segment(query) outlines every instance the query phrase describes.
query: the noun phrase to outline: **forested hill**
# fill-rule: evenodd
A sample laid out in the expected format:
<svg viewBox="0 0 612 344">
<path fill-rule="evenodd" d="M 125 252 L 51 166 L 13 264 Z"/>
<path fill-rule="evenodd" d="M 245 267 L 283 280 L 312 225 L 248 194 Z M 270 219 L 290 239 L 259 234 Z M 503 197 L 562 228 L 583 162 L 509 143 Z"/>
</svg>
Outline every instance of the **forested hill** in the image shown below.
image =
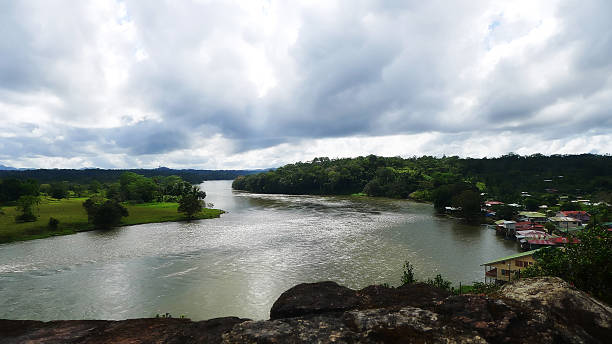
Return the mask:
<svg viewBox="0 0 612 344">
<path fill-rule="evenodd" d="M 610 201 L 612 186 L 612 156 L 592 155 L 594 154 L 544 156 L 539 154 L 528 156 L 510 154 L 497 158 L 485 158 L 479 159 L 452 157 L 439 158 L 428 156 L 410 158 L 369 156 L 363 157 L 338 159 L 316 158 L 311 162 L 290 164 L 268 172 L 239 177 L 232 183 L 235 189 L 264 193 L 309 194 L 350 194 L 362 192 L 371 196 L 383 196 L 395 198 L 411 198 L 433 201 L 433 193 L 441 188 L 468 189 L 486 193 L 491 197 L 496 197 L 503 201 L 512 202 L 519 199 L 522 191 L 533 193 L 550 193 L 586 196 Z"/>
<path fill-rule="evenodd" d="M 7 179 L 11 178 L 36 180 L 40 183 L 69 182 L 87 184 L 95 180 L 102 183 L 109 182 L 113 182 L 119 179 L 124 172 L 132 172 L 147 177 L 176 175 L 191 183 L 199 183 L 206 180 L 231 180 L 241 175 L 248 175 L 253 173 L 262 172 L 262 170 L 206 170 L 184 169 L 172 169 L 163 167 L 155 169 L 84 169 L 80 170 L 72 169 L 46 169 L 24 170 L 0 170 L 0 179 Z"/>
</svg>

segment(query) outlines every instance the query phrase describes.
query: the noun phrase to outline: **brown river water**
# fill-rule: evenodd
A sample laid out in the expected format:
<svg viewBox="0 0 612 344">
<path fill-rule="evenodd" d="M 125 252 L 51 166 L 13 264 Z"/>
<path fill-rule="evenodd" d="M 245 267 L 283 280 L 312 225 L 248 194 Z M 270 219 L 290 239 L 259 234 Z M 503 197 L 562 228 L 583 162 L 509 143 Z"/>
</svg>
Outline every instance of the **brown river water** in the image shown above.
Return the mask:
<svg viewBox="0 0 612 344">
<path fill-rule="evenodd" d="M 45 320 L 60 319 L 120 319 L 146 317 L 168 312 L 177 317 L 181 315 L 197 320 L 230 315 L 258 319 L 267 319 L 271 305 L 283 291 L 299 283 L 332 280 L 352 288 L 361 288 L 371 284 L 388 283 L 395 286 L 400 283 L 403 261 L 408 260 L 414 265 L 416 278 L 425 279 L 440 274 L 457 284 L 484 280 L 483 262 L 518 252 L 516 244 L 495 235 L 495 230 L 462 224 L 458 221 L 435 215 L 431 205 L 401 200 L 363 198 L 250 194 L 231 190 L 231 181 L 207 181 L 200 186 L 207 192 L 206 201 L 228 212 L 218 219 L 130 226 L 104 232 L 95 231 L 66 236 L 0 245 L 0 318 Z"/>
</svg>

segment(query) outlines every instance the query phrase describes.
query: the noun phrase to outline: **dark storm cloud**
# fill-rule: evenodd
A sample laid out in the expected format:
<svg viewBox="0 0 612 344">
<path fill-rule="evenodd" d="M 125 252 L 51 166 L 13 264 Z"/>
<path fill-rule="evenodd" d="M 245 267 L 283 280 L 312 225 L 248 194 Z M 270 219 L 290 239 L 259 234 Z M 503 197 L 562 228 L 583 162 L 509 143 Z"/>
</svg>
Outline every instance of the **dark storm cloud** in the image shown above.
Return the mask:
<svg viewBox="0 0 612 344">
<path fill-rule="evenodd" d="M 122 127 L 115 130 L 108 130 L 103 136 L 109 138 L 119 147 L 127 149 L 130 154 L 137 155 L 165 153 L 189 147 L 190 143 L 190 138 L 186 133 L 180 130 L 172 129 L 166 129 L 158 123 L 146 122 L 142 122 L 134 125 Z"/>
</svg>

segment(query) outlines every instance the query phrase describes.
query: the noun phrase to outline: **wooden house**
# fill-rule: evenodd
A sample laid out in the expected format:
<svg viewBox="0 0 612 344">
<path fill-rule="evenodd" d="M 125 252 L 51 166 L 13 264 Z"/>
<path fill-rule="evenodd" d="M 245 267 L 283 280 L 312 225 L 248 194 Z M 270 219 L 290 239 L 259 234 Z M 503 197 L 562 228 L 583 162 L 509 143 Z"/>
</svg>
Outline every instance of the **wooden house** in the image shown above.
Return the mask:
<svg viewBox="0 0 612 344">
<path fill-rule="evenodd" d="M 538 250 L 534 250 L 501 258 L 482 264 L 485 268 L 485 282 L 505 283 L 520 277 L 520 271 L 529 266 L 534 264 L 535 262 L 532 254 Z"/>
</svg>

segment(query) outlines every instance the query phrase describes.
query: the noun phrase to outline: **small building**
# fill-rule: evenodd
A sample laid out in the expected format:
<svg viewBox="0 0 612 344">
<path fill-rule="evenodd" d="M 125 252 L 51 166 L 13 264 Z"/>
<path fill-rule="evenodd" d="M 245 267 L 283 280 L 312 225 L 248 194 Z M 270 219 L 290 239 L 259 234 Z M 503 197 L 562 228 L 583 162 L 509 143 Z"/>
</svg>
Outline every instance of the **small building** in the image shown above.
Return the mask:
<svg viewBox="0 0 612 344">
<path fill-rule="evenodd" d="M 521 270 L 535 263 L 533 256 L 533 253 L 538 250 L 534 250 L 501 258 L 482 264 L 485 268 L 485 282 L 505 283 L 514 279 L 519 278 Z"/>
<path fill-rule="evenodd" d="M 581 226 L 581 221 L 574 218 L 563 216 L 555 216 L 557 217 L 552 217 L 548 218 L 549 222 L 553 223 L 555 226 L 561 230 L 573 229 Z"/>
<path fill-rule="evenodd" d="M 580 240 L 576 238 L 575 238 L 556 237 L 549 240 L 551 241 L 556 245 L 576 244 L 580 243 Z"/>
<path fill-rule="evenodd" d="M 547 220 L 546 215 L 538 212 L 524 211 L 523 212 L 519 212 L 519 217 L 520 217 L 522 221 L 527 221 L 537 223 L 545 223 Z"/>
<path fill-rule="evenodd" d="M 527 221 L 523 221 L 521 222 L 517 222 L 516 225 L 516 231 L 531 230 L 545 231 L 544 225 L 536 223 Z"/>
<path fill-rule="evenodd" d="M 500 205 L 504 205 L 504 203 L 499 201 L 485 201 L 484 205 L 488 207 Z"/>
<path fill-rule="evenodd" d="M 516 222 L 514 221 L 502 220 L 497 220 L 499 221 L 495 221 L 497 233 L 502 234 L 506 236 L 511 236 L 515 234 L 516 228 Z"/>
<path fill-rule="evenodd" d="M 579 220 L 583 223 L 589 222 L 591 216 L 585 211 L 561 211 L 556 214 L 557 217 L 568 217 L 573 218 Z"/>
<path fill-rule="evenodd" d="M 556 245 L 554 241 L 551 239 L 541 239 L 530 238 L 526 239 L 523 239 L 526 241 L 521 241 L 521 248 L 525 250 L 531 250 L 538 249 L 543 247 L 554 246 Z"/>
</svg>

